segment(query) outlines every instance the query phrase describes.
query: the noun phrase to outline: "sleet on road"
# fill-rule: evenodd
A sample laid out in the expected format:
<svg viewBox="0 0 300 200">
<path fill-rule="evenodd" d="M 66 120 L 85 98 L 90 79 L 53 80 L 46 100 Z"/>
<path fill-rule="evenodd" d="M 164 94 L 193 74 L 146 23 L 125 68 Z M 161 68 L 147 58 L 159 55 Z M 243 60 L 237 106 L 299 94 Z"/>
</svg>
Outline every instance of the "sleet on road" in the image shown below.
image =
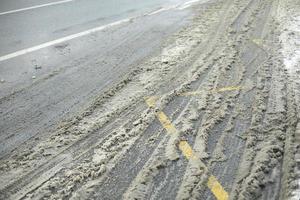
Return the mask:
<svg viewBox="0 0 300 200">
<path fill-rule="evenodd" d="M 0 195 L 0 199 L 102 199 L 106 200 L 133 199 L 211 199 L 224 200 L 231 199 L 246 200 L 259 199 L 263 200 L 296 199 L 298 152 L 297 146 L 300 140 L 298 120 L 300 87 L 299 71 L 292 57 L 296 51 L 297 46 L 285 46 L 298 34 L 290 30 L 289 24 L 300 12 L 300 5 L 294 0 L 204 0 L 194 1 L 166 0 L 144 1 L 132 0 L 120 1 L 72 0 L 50 1 L 44 0 L 8 1 L 0 0 Z"/>
</svg>

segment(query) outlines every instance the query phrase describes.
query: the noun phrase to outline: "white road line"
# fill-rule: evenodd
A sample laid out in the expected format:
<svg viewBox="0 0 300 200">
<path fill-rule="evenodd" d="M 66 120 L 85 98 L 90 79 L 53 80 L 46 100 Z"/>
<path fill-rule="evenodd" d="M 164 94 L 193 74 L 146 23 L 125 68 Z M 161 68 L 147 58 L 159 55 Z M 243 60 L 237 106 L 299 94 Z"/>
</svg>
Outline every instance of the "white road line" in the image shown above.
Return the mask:
<svg viewBox="0 0 300 200">
<path fill-rule="evenodd" d="M 3 61 L 7 60 L 23 55 L 49 47 L 61 43 L 80 37 L 88 35 L 105 29 L 113 26 L 121 24 L 125 22 L 129 22 L 132 18 L 128 18 L 126 19 L 120 20 L 106 25 L 94 28 L 75 34 L 51 41 L 32 47 L 14 52 L 0 57 L 0 62 Z M 191 0 L 182 5 L 177 4 L 177 5 L 172 6 L 163 8 L 161 8 L 151 13 L 146 14 L 148 15 L 152 15 L 157 14 L 161 12 L 173 9 L 180 9 L 178 10 L 184 9 L 192 5 L 192 4 L 201 0 Z M 72 1 L 75 1 L 73 0 L 67 0 L 63 1 L 60 1 L 60 3 Z M 208 0 L 202 0 L 202 1 L 206 2 Z M 56 2 L 57 5 L 59 3 L 57 2 Z M 51 3 L 51 4 L 55 4 L 56 3 Z"/>
<path fill-rule="evenodd" d="M 193 5 L 198 2 L 203 3 L 209 1 L 207 0 L 191 0 L 182 4 L 178 4 L 171 6 L 167 7 L 163 7 L 159 9 L 154 11 L 147 14 L 145 15 L 149 16 L 153 15 L 166 11 L 173 9 L 183 10 Z"/>
<path fill-rule="evenodd" d="M 91 34 L 105 29 L 110 27 L 118 25 L 123 23 L 128 22 L 132 19 L 130 18 L 125 18 L 127 19 L 120 20 L 109 24 L 94 28 L 75 34 L 71 35 L 58 39 L 48 42 L 29 48 L 17 51 L 13 53 L 8 54 L 0 57 L 0 62 L 26 54 L 45 48 L 64 42 L 77 38 Z"/>
<path fill-rule="evenodd" d="M 163 7 L 159 9 L 147 14 L 149 16 L 157 14 L 161 12 L 167 11 L 173 9 L 177 8 L 179 5 L 178 3 L 177 5 L 175 5 L 167 7 Z"/>
<path fill-rule="evenodd" d="M 13 10 L 0 13 L 0 16 L 3 15 L 14 13 L 28 10 L 39 8 L 49 6 L 60 4 L 67 3 L 75 0 L 61 0 L 63 1 L 59 1 L 45 4 L 35 6 L 19 9 Z"/>
<path fill-rule="evenodd" d="M 192 6 L 193 5 L 198 2 L 203 3 L 209 1 L 207 0 L 193 0 L 186 2 L 177 9 L 182 10 Z"/>
</svg>

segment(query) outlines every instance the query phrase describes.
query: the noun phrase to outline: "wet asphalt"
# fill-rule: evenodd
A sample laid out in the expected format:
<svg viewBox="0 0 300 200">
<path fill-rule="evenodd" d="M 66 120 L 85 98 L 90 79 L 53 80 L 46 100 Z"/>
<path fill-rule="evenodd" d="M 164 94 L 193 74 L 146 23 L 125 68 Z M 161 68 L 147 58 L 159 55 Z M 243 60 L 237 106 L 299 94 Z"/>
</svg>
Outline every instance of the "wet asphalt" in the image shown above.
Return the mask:
<svg viewBox="0 0 300 200">
<path fill-rule="evenodd" d="M 124 1 L 118 0 L 107 1 L 87 0 L 77 0 L 36 8 L 1 15 L 1 13 L 52 3 L 59 1 L 30 0 L 14 1 L 0 0 L 0 57 L 62 38 L 124 19 L 133 18 L 130 21 L 110 28 L 70 40 L 0 62 L 0 157 L 4 157 L 10 152 L 31 139 L 36 139 L 44 137 L 63 120 L 69 118 L 89 104 L 95 97 L 114 85 L 127 73 L 144 59 L 154 54 L 161 48 L 162 41 L 185 24 L 190 15 L 189 11 L 181 10 L 171 10 L 152 15 L 144 15 L 162 7 L 185 1 L 179 0 L 153 0 L 149 1 L 129 0 Z"/>
</svg>

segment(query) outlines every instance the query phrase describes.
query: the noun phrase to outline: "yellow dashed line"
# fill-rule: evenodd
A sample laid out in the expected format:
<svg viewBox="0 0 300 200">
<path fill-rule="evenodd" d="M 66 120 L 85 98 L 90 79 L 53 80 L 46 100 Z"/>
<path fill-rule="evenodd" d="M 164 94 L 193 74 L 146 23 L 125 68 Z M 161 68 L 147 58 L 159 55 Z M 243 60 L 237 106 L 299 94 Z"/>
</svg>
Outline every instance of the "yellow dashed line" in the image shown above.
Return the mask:
<svg viewBox="0 0 300 200">
<path fill-rule="evenodd" d="M 172 134 L 173 133 L 177 133 L 177 129 L 176 129 L 168 118 L 164 113 L 160 111 L 157 115 L 157 116 L 159 120 L 163 126 L 168 132 L 168 133 Z"/>
<path fill-rule="evenodd" d="M 270 46 L 266 45 L 266 42 L 272 43 L 272 41 L 270 40 L 265 40 L 257 38 L 250 40 L 261 49 L 264 51 L 268 54 L 268 51 L 267 51 L 269 47 Z"/>
<path fill-rule="evenodd" d="M 188 143 L 187 141 L 180 141 L 179 145 L 179 149 L 181 150 L 183 154 L 187 159 L 191 159 L 196 160 L 198 159 L 194 152 L 193 151 L 191 147 Z"/>
<path fill-rule="evenodd" d="M 168 118 L 163 112 L 159 111 L 156 115 L 157 115 L 157 117 L 163 126 L 167 131 L 170 135 L 171 134 L 177 133 L 177 129 L 176 129 Z M 146 103 L 147 103 L 149 107 L 155 107 L 156 102 L 158 98 L 159 97 L 153 96 L 151 97 L 150 97 L 146 99 Z"/>
<path fill-rule="evenodd" d="M 221 185 L 214 176 L 211 175 L 208 180 L 207 185 L 208 187 L 212 192 L 215 196 L 217 200 L 226 200 L 228 199 L 228 195 Z M 161 123 L 164 128 L 166 129 L 168 134 L 174 134 L 178 133 L 178 131 L 165 114 L 161 111 L 159 111 L 156 115 L 158 119 Z M 180 141 L 178 145 L 179 148 L 184 156 L 189 160 L 199 160 L 202 164 L 202 162 L 196 155 L 187 141 Z M 157 96 L 153 96 L 145 99 L 146 102 L 149 107 L 153 108 L 156 106 L 156 102 L 159 98 Z M 224 89 L 221 91 L 225 91 L 234 90 L 232 89 L 237 87 L 235 87 L 226 88 L 228 89 Z"/>
<path fill-rule="evenodd" d="M 263 42 L 263 40 L 261 39 L 253 39 L 252 42 L 259 46 L 262 46 Z"/>
<path fill-rule="evenodd" d="M 146 97 L 145 100 L 148 106 L 152 108 L 155 107 L 156 103 L 156 102 L 158 99 L 158 97 L 156 96 L 152 96 L 150 97 Z"/>
<path fill-rule="evenodd" d="M 210 91 L 211 93 L 222 92 L 229 91 L 240 90 L 241 88 L 241 86 L 228 86 L 230 87 L 225 87 L 217 89 L 212 90 Z M 199 94 L 203 93 L 203 91 L 193 91 L 191 92 L 187 92 L 177 94 L 180 96 L 192 96 L 201 95 Z"/>
<path fill-rule="evenodd" d="M 208 180 L 207 186 L 209 187 L 212 192 L 217 198 L 219 200 L 227 200 L 229 198 L 227 192 L 225 191 L 217 180 L 216 177 L 212 176 L 210 176 Z"/>
<path fill-rule="evenodd" d="M 230 87 L 225 87 L 214 90 L 216 92 L 222 92 L 229 91 L 240 90 L 241 88 L 241 86 L 228 86 Z"/>
<path fill-rule="evenodd" d="M 202 91 L 194 91 L 192 92 L 188 92 L 180 93 L 179 96 L 194 96 L 199 95 L 204 92 Z"/>
</svg>

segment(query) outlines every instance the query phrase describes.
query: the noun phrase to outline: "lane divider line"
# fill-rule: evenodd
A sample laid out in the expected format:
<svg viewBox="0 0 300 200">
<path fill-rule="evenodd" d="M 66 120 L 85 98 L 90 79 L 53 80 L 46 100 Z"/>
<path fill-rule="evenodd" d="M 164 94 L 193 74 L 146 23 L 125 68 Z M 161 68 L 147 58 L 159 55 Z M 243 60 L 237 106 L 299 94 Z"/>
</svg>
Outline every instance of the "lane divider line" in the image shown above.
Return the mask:
<svg viewBox="0 0 300 200">
<path fill-rule="evenodd" d="M 222 92 L 229 91 L 240 90 L 241 88 L 241 86 L 228 86 L 230 87 L 225 87 L 214 90 L 212 91 L 217 92 Z"/>
<path fill-rule="evenodd" d="M 159 10 L 154 10 L 154 11 L 147 14 L 145 15 L 150 16 L 151 16 L 159 13 L 173 9 L 175 9 L 180 5 L 177 4 L 172 6 L 167 7 L 163 7 L 158 9 Z"/>
<path fill-rule="evenodd" d="M 34 9 L 38 8 L 42 8 L 43 7 L 56 5 L 70 2 L 75 1 L 73 0 L 61 0 L 63 1 L 59 1 L 45 4 L 33 6 L 19 9 L 13 10 L 2 12 L 1 11 L 0 16 L 3 15 L 15 13 L 25 11 Z"/>
<path fill-rule="evenodd" d="M 190 7 L 196 3 L 200 2 L 198 3 L 204 3 L 208 1 L 209 0 L 192 0 L 187 2 L 186 2 L 177 9 L 182 10 Z"/>
<path fill-rule="evenodd" d="M 212 175 L 208 178 L 207 186 L 211 191 L 213 193 L 217 200 L 228 200 L 229 197 L 227 192 L 226 192 L 218 181 L 217 178 Z M 190 145 L 189 145 L 187 141 L 183 140 L 181 140 L 178 145 L 178 147 L 184 156 L 189 160 L 194 160 L 198 161 L 203 167 L 204 165 L 207 170 L 207 168 L 205 165 L 197 156 Z M 156 116 L 162 125 L 166 130 L 168 134 L 178 134 L 179 132 L 176 128 L 168 118 L 166 114 L 163 113 L 165 112 L 159 111 L 156 114 Z M 146 104 L 151 108 L 155 108 L 156 107 L 156 103 L 159 98 L 158 96 L 153 96 L 149 97 L 146 97 L 145 100 Z"/>
<path fill-rule="evenodd" d="M 14 52 L 6 55 L 0 56 L 0 62 L 3 61 L 7 60 L 23 55 L 43 49 L 61 43 L 74 39 L 90 34 L 100 31 L 113 26 L 121 24 L 125 22 L 130 22 L 134 17 L 132 18 L 128 18 L 121 20 L 105 25 L 98 27 L 93 28 L 85 31 L 74 34 L 61 38 L 51 41 L 32 47 L 31 47 Z M 179 9 L 184 9 L 188 7 L 194 3 L 199 1 L 201 0 L 192 0 L 182 5 L 178 4 L 164 8 L 161 8 L 157 10 L 147 14 L 145 15 L 153 15 L 165 11 L 178 8 Z M 2 15 L 23 11 L 38 8 L 59 4 L 70 2 L 76 0 L 62 0 L 64 1 L 60 1 L 41 5 L 29 7 L 21 9 L 4 12 L 0 13 L 0 15 Z M 179 6 L 184 6 L 182 7 Z"/>
<path fill-rule="evenodd" d="M 168 118 L 164 112 L 160 111 L 156 114 L 156 115 L 158 119 L 162 125 L 166 130 L 168 134 L 175 134 L 179 133 L 178 131 L 172 123 Z M 186 142 L 188 141 L 180 141 L 178 145 L 179 148 L 182 152 L 184 156 L 188 159 L 196 159 L 196 157 L 192 149 L 188 143 Z M 151 96 L 153 97 L 146 98 L 145 100 L 149 107 L 154 108 L 155 106 L 155 104 L 158 99 L 156 96 Z"/>
<path fill-rule="evenodd" d="M 229 197 L 227 192 L 223 189 L 221 185 L 216 178 L 217 177 L 211 176 L 210 176 L 207 183 L 208 188 L 209 188 L 216 197 L 219 197 L 216 199 L 221 200 L 227 200 Z"/>
<path fill-rule="evenodd" d="M 200 3 L 204 3 L 208 1 L 209 0 L 192 0 L 187 2 L 186 2 L 182 4 L 181 3 L 166 7 L 163 7 L 148 14 L 147 15 L 149 16 L 160 13 L 161 12 L 167 11 L 173 9 L 183 10 L 190 7 L 196 3 L 198 2 Z"/>
<path fill-rule="evenodd" d="M 193 152 L 192 148 L 188 143 L 187 141 L 180 141 L 178 147 L 179 145 L 179 148 L 182 152 L 185 157 L 189 160 L 191 159 L 194 160 L 198 160 L 198 158 L 194 152 Z"/>
<path fill-rule="evenodd" d="M 171 134 L 178 133 L 177 129 L 176 129 L 166 115 L 161 111 L 159 111 L 157 115 L 157 116 L 159 120 L 163 126 L 168 132 L 169 133 Z"/>
<path fill-rule="evenodd" d="M 209 92 L 213 93 L 216 93 L 230 91 L 238 90 L 242 89 L 241 86 L 227 86 L 229 87 L 224 87 L 217 89 L 212 90 Z M 193 91 L 191 92 L 187 92 L 177 94 L 180 96 L 196 96 L 201 94 L 202 93 L 204 92 L 202 91 Z"/>
<path fill-rule="evenodd" d="M 128 18 L 121 20 L 105 25 L 94 28 L 81 32 L 74 34 L 58 39 L 48 42 L 32 47 L 14 52 L 0 57 L 0 62 L 26 54 L 42 49 L 52 46 L 68 41 L 97 32 L 101 31 L 107 28 L 113 27 L 114 26 L 119 25 L 123 23 L 128 22 L 132 19 L 131 18 Z"/>
<path fill-rule="evenodd" d="M 269 50 L 269 46 L 265 43 L 267 42 L 272 43 L 272 42 L 271 40 L 267 40 L 259 38 L 254 38 L 250 40 L 258 47 L 262 50 L 269 55 L 268 48 Z"/>
</svg>

